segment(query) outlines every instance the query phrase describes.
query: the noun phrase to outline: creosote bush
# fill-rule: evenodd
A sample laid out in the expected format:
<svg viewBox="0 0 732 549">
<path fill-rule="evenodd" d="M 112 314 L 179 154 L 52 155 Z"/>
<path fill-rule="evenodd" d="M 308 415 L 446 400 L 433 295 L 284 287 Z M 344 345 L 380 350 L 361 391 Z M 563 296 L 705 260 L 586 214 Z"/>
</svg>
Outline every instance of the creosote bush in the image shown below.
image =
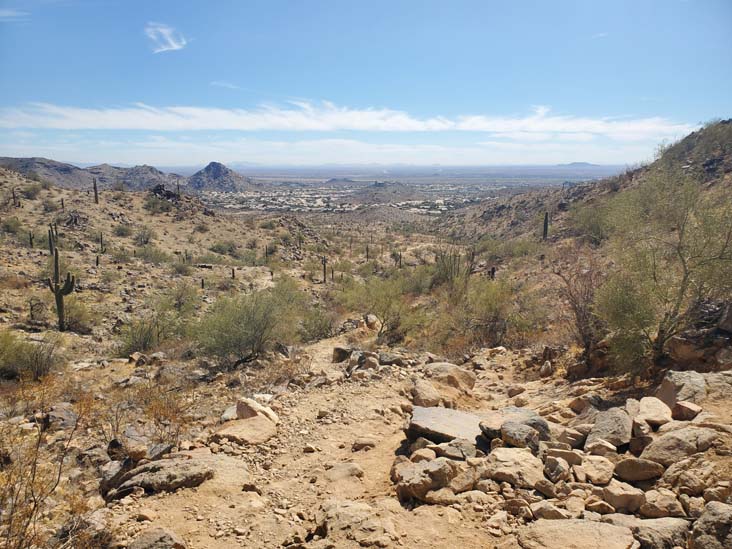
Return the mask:
<svg viewBox="0 0 732 549">
<path fill-rule="evenodd" d="M 8 330 L 2 330 L 0 334 L 0 378 L 10 379 L 25 378 L 31 378 L 37 380 L 46 375 L 61 362 L 58 337 L 54 335 L 49 335 L 39 342 L 30 342 L 21 340 L 14 334 Z"/>
</svg>

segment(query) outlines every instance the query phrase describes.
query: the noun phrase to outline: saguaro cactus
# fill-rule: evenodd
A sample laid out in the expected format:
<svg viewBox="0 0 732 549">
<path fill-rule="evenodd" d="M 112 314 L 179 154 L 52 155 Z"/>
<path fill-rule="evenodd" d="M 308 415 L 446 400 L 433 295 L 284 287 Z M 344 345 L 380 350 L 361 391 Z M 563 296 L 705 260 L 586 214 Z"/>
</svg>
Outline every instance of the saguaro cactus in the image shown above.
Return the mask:
<svg viewBox="0 0 732 549">
<path fill-rule="evenodd" d="M 323 284 L 327 283 L 327 266 L 328 260 L 326 256 L 321 256 L 321 261 L 323 269 Z"/>
<path fill-rule="evenodd" d="M 544 215 L 543 228 L 543 240 L 547 240 L 548 236 L 549 224 L 549 214 L 547 210 Z"/>
<path fill-rule="evenodd" d="M 97 204 L 99 203 L 98 191 L 97 182 L 96 178 L 93 178 L 94 201 L 96 205 Z"/>
<path fill-rule="evenodd" d="M 47 280 L 49 288 L 54 295 L 58 319 L 58 328 L 60 332 L 66 331 L 66 325 L 64 307 L 64 297 L 73 292 L 75 284 L 75 278 L 71 273 L 67 272 L 66 277 L 62 285 L 59 263 L 59 253 L 56 247 L 53 252 L 54 258 L 54 272 L 53 279 L 49 278 Z"/>
<path fill-rule="evenodd" d="M 105 245 L 104 244 L 103 235 L 100 231 L 99 238 L 99 253 L 102 254 L 106 253 L 107 249 Z"/>
<path fill-rule="evenodd" d="M 48 237 L 49 255 L 53 255 L 57 247 L 58 241 L 58 230 L 56 224 L 52 223 L 53 224 L 49 224 Z"/>
<path fill-rule="evenodd" d="M 33 248 L 34 246 L 34 235 L 32 231 L 29 231 L 29 242 L 30 248 Z"/>
</svg>

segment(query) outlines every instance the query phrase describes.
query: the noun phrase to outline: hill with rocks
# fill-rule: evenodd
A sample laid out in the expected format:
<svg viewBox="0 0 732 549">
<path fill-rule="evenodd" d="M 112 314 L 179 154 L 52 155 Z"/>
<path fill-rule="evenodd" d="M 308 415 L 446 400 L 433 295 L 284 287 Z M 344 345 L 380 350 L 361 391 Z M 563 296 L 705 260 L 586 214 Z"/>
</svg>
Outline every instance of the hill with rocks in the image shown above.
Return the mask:
<svg viewBox="0 0 732 549">
<path fill-rule="evenodd" d="M 540 549 L 724 549 L 732 543 L 732 293 L 726 280 L 730 230 L 722 199 L 730 180 L 728 123 L 720 121 L 673 145 L 653 164 L 595 184 L 516 194 L 443 216 L 444 228 L 432 220 L 400 226 L 386 206 L 379 217 L 266 213 L 212 211 L 198 198 L 158 184 L 150 190 L 124 192 L 103 187 L 98 196 L 30 179 L 11 169 L 0 169 L 0 538 L 25 547 L 225 549 L 229 547 L 310 549 L 380 547 Z M 660 205 L 630 201 L 638 191 L 677 198 L 666 183 L 680 181 L 693 199 L 687 229 L 699 238 L 671 253 L 652 255 L 663 267 L 660 287 L 644 277 L 649 261 L 633 261 L 660 240 L 673 243 L 680 232 L 674 200 L 663 201 L 662 217 L 641 217 Z M 197 174 L 199 189 L 248 189 L 251 182 L 214 163 Z M 657 336 L 668 309 L 650 307 L 659 296 L 676 295 L 676 280 L 684 291 L 664 345 L 630 336 Z M 595 236 L 595 220 L 619 203 L 621 224 Z M 97 174 L 123 177 L 104 165 Z M 679 268 L 674 257 L 692 258 Z M 637 331 L 617 334 L 633 322 Z M 540 229 L 549 210 L 546 236 Z"/>
<path fill-rule="evenodd" d="M 188 189 L 193 192 L 213 191 L 220 192 L 242 192 L 251 189 L 252 183 L 250 179 L 242 176 L 219 162 L 211 162 L 204 168 L 188 178 Z"/>
</svg>

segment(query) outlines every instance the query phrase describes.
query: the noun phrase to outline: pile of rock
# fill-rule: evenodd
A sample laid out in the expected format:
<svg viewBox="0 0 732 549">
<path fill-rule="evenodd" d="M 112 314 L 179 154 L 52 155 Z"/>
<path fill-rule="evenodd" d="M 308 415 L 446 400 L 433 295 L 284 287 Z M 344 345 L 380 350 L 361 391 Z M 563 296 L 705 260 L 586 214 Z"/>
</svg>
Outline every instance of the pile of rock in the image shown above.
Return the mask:
<svg viewBox="0 0 732 549">
<path fill-rule="evenodd" d="M 704 377 L 693 372 L 670 372 L 656 396 L 627 400 L 626 405 L 598 410 L 599 400 L 587 393 L 569 404 L 577 414 L 563 424 L 551 422 L 529 408 L 511 407 L 495 410 L 469 412 L 440 407 L 439 392 L 424 383 L 415 383 L 412 397 L 416 405 L 407 429 L 408 455 L 398 456 L 390 472 L 399 498 L 404 502 L 450 505 L 480 505 L 495 517 L 504 517 L 505 524 L 494 525 L 496 535 L 515 530 L 521 547 L 636 547 L 663 547 L 686 546 L 688 538 L 691 547 L 732 547 L 732 479 L 715 477 L 713 463 L 703 454 L 731 432 L 731 427 L 717 423 L 695 403 L 706 395 Z M 452 364 L 437 367 L 441 380 L 455 387 L 469 386 L 471 373 Z M 568 539 L 576 539 L 578 544 L 566 545 Z"/>
</svg>

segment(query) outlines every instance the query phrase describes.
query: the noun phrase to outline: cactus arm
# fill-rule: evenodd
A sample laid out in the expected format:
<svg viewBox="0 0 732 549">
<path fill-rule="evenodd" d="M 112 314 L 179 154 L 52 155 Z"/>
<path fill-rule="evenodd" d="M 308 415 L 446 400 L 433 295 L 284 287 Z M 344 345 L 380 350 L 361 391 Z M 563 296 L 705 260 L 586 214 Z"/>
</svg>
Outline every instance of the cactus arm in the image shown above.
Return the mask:
<svg viewBox="0 0 732 549">
<path fill-rule="evenodd" d="M 75 277 L 68 273 L 64 284 L 60 291 L 62 295 L 68 295 L 73 292 L 74 287 L 75 283 Z"/>
</svg>

